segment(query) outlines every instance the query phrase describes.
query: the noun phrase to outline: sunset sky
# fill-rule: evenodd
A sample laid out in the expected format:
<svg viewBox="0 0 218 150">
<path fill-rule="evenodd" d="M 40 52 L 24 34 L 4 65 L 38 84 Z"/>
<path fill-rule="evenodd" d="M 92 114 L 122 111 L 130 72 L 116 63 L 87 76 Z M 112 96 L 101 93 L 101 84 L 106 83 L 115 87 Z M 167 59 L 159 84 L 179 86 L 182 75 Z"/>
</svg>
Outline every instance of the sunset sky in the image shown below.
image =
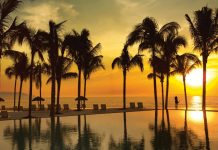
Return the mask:
<svg viewBox="0 0 218 150">
<path fill-rule="evenodd" d="M 187 20 L 186 22 L 184 15 L 188 14 L 193 18 L 193 12 L 200 9 L 206 5 L 214 9 L 218 7 L 218 0 L 135 0 L 24 0 L 20 7 L 14 14 L 14 16 L 18 16 L 19 21 L 27 20 L 28 25 L 36 29 L 48 30 L 48 21 L 51 19 L 57 23 L 62 21 L 67 20 L 63 27 L 62 34 L 69 33 L 72 29 L 76 29 L 79 33 L 83 28 L 87 28 L 90 31 L 91 37 L 90 37 L 94 44 L 101 43 L 102 47 L 101 53 L 104 57 L 104 63 L 107 69 L 92 74 L 91 79 L 87 83 L 87 96 L 122 96 L 122 71 L 117 69 L 113 70 L 111 68 L 111 64 L 114 58 L 120 55 L 121 51 L 126 40 L 127 35 L 131 32 L 134 26 L 142 21 L 146 16 L 154 17 L 157 21 L 160 27 L 164 24 L 172 21 L 176 21 L 181 25 L 180 34 L 186 37 L 188 42 L 188 47 L 179 49 L 179 54 L 186 52 L 193 52 L 193 44 L 189 33 Z M 144 65 L 145 70 L 142 74 L 137 67 L 129 72 L 128 71 L 127 80 L 127 96 L 153 96 L 153 81 L 147 79 L 147 74 L 151 72 L 150 66 L 148 65 L 149 53 L 144 52 Z M 217 89 L 218 77 L 218 58 L 216 54 L 212 54 L 209 58 L 208 63 L 208 76 L 207 95 L 214 96 L 218 96 Z M 200 68 L 192 72 L 187 78 L 187 91 L 189 95 L 201 95 L 202 69 Z M 1 91 L 8 92 L 13 92 L 14 79 L 9 80 L 4 74 L 5 68 L 12 63 L 4 58 L 2 64 Z M 64 81 L 62 85 L 61 92 L 62 97 L 76 96 L 77 92 L 77 79 Z M 169 93 L 171 96 L 183 94 L 183 86 L 181 78 L 180 76 L 170 77 L 170 89 Z M 47 78 L 45 75 L 43 82 L 43 96 L 50 96 L 50 85 L 44 85 Z M 16 45 L 14 49 L 27 52 L 28 54 L 30 52 L 29 48 L 25 45 L 21 47 Z M 23 92 L 28 94 L 29 83 L 28 81 L 24 83 Z M 130 49 L 130 52 L 133 56 L 136 52 L 138 46 L 135 46 Z M 159 79 L 158 82 L 158 95 L 160 96 L 160 90 Z M 38 90 L 34 89 L 34 95 L 38 95 Z M 74 63 L 72 71 L 77 71 Z M 195 50 L 195 54 L 199 54 Z"/>
</svg>

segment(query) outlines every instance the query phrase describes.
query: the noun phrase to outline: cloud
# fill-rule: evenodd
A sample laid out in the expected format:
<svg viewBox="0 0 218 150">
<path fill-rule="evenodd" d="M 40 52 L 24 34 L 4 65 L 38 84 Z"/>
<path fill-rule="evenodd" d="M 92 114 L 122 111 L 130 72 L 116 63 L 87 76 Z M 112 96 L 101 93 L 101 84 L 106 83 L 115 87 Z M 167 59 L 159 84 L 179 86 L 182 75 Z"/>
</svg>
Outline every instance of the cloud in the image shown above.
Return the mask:
<svg viewBox="0 0 218 150">
<path fill-rule="evenodd" d="M 48 2 L 43 2 L 43 0 L 39 0 L 37 1 L 25 1 L 21 10 L 20 8 L 20 15 L 23 20 L 27 20 L 28 24 L 37 28 L 43 29 L 47 29 L 48 27 L 48 22 L 49 20 L 53 20 L 56 22 L 60 22 L 64 20 L 68 20 L 78 15 L 78 13 L 75 9 L 74 5 L 71 3 L 64 0 L 60 2 L 54 0 L 46 1 Z M 68 17 L 70 16 L 71 18 Z"/>
</svg>

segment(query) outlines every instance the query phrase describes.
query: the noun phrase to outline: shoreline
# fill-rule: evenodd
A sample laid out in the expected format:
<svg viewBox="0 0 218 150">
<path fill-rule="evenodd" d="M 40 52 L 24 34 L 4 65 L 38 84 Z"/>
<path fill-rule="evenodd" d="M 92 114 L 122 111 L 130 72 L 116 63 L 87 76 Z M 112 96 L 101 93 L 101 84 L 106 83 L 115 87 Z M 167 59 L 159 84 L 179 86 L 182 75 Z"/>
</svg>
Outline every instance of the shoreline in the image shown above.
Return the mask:
<svg viewBox="0 0 218 150">
<path fill-rule="evenodd" d="M 90 115 L 107 114 L 117 113 L 128 112 L 134 112 L 149 111 L 153 111 L 156 109 L 149 108 L 151 109 L 147 108 L 137 109 L 136 107 L 135 109 L 129 108 L 125 109 L 125 110 L 121 108 L 109 108 L 105 110 L 98 110 L 88 109 L 79 111 L 75 110 L 70 110 L 62 111 L 61 114 L 56 114 L 55 117 L 66 117 L 82 115 Z M 8 112 L 8 118 L 0 118 L 0 121 L 14 120 L 29 119 L 25 117 L 28 115 L 28 111 L 22 111 L 18 112 Z M 32 111 L 32 118 L 50 118 L 49 113 L 51 112 L 47 110 L 43 110 L 45 111 Z M 186 111 L 201 111 L 203 110 L 197 109 L 189 109 Z M 185 111 L 185 109 L 173 109 L 171 108 L 167 110 L 170 110 Z M 205 110 L 208 112 L 218 112 L 218 110 Z M 161 110 L 163 109 L 159 109 L 157 110 Z"/>
</svg>

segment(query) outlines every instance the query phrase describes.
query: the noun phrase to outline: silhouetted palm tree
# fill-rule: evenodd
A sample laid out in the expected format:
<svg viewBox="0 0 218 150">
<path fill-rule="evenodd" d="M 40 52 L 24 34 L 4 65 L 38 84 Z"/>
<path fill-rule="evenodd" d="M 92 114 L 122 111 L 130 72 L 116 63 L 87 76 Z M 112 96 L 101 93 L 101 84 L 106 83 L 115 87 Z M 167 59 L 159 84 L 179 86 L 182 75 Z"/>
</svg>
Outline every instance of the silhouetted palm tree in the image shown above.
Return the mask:
<svg viewBox="0 0 218 150">
<path fill-rule="evenodd" d="M 158 50 L 158 48 L 161 44 L 163 40 L 163 38 L 165 34 L 177 32 L 177 30 L 179 26 L 176 22 L 171 22 L 166 24 L 159 29 L 158 26 L 158 25 L 155 19 L 150 17 L 146 17 L 142 22 L 135 26 L 134 30 L 129 34 L 127 42 L 128 45 L 132 45 L 135 43 L 139 43 L 139 51 L 142 51 L 148 49 L 152 54 L 151 58 L 153 58 L 155 57 Z M 156 71 L 154 67 L 153 69 L 153 74 L 155 75 L 153 79 L 154 85 L 154 89 L 155 105 L 155 109 L 159 108 L 158 107 L 157 93 L 156 80 Z"/>
<path fill-rule="evenodd" d="M 40 39 L 42 42 L 44 47 L 48 50 L 47 53 L 48 51 L 49 64 L 51 68 L 51 78 L 52 76 L 51 83 L 51 103 L 50 116 L 52 116 L 53 117 L 55 113 L 55 94 L 56 88 L 55 90 L 56 82 L 55 84 L 56 78 L 56 69 L 58 69 L 57 67 L 58 55 L 58 51 L 60 47 L 60 38 L 59 31 L 60 31 L 62 26 L 65 21 L 58 24 L 52 21 L 49 21 L 49 32 L 47 32 L 41 31 L 39 34 Z"/>
<path fill-rule="evenodd" d="M 203 66 L 203 92 L 202 105 L 202 109 L 205 110 L 206 102 L 206 75 L 207 61 L 209 56 L 213 51 L 217 51 L 218 47 L 218 36 L 217 38 L 218 30 L 218 22 L 217 20 L 218 16 L 218 12 L 217 8 L 214 12 L 211 8 L 205 7 L 201 8 L 203 9 L 194 12 L 194 18 L 192 21 L 191 18 L 186 13 L 185 17 L 189 24 L 190 30 L 191 35 L 194 40 L 195 49 L 200 51 L 202 56 Z"/>
<path fill-rule="evenodd" d="M 86 54 L 85 58 L 86 62 L 85 60 L 83 69 L 84 85 L 84 97 L 86 97 L 86 87 L 87 83 L 86 85 L 88 79 L 90 79 L 91 74 L 100 69 L 105 69 L 102 61 L 103 57 L 102 55 L 98 55 L 98 53 L 101 47 L 100 43 L 98 44 L 94 47 Z M 84 101 L 84 107 L 85 105 L 85 99 Z"/>
<path fill-rule="evenodd" d="M 201 62 L 196 55 L 188 53 L 184 53 L 186 54 L 178 55 L 177 55 L 172 67 L 175 69 L 175 70 L 170 73 L 172 74 L 177 73 L 182 75 L 183 79 L 184 89 L 185 98 L 186 110 L 188 107 L 187 99 L 186 86 L 186 75 L 188 74 L 194 69 L 201 64 Z"/>
<path fill-rule="evenodd" d="M 66 79 L 75 78 L 77 77 L 77 73 L 73 72 L 68 72 L 70 69 L 72 64 L 72 60 L 68 58 L 60 56 L 58 56 L 57 64 L 57 68 L 55 74 L 56 74 L 57 88 L 57 104 L 56 113 L 59 113 L 60 109 L 59 107 L 60 101 L 60 94 L 62 79 Z M 52 77 L 50 77 L 47 82 L 47 83 L 51 81 L 52 79 Z"/>
<path fill-rule="evenodd" d="M 89 41 L 89 36 L 90 34 L 88 30 L 87 29 L 83 29 L 80 34 L 77 31 L 73 30 L 73 33 L 72 33 L 65 38 L 67 38 L 66 41 L 68 45 L 69 49 L 68 53 L 76 64 L 78 69 L 78 97 L 82 96 L 81 95 L 81 79 L 82 69 L 84 68 L 85 56 L 86 56 L 88 51 L 92 48 L 92 43 L 90 39 Z M 80 100 L 78 100 L 77 106 L 77 110 L 80 110 L 81 108 L 80 104 Z"/>
<path fill-rule="evenodd" d="M 12 75 L 13 76 L 15 77 L 14 90 L 14 110 L 15 112 L 16 100 L 16 89 L 18 76 L 19 68 L 17 67 L 20 60 L 19 60 L 21 56 L 22 58 L 22 53 L 18 51 L 12 50 L 8 50 L 4 52 L 3 55 L 5 57 L 10 57 L 8 58 L 12 59 L 13 63 L 13 65 L 8 67 L 9 68 L 6 68 L 5 73 L 11 80 Z"/>
<path fill-rule="evenodd" d="M 167 66 L 166 61 L 160 58 L 155 56 L 153 61 L 151 58 L 150 62 L 151 60 L 151 66 L 153 66 L 155 68 L 156 72 L 156 77 L 158 77 L 159 78 L 161 83 L 162 99 L 162 109 L 164 109 L 164 85 L 163 87 L 164 80 L 164 76 L 167 72 Z M 148 74 L 148 79 L 152 79 L 155 75 L 152 73 Z"/>
<path fill-rule="evenodd" d="M 38 63 L 34 66 L 33 71 L 33 79 L 35 82 L 36 88 L 39 89 L 39 97 L 42 98 L 42 75 L 45 71 L 44 67 L 40 62 L 36 62 Z M 40 101 L 40 107 L 41 105 L 41 99 Z"/>
<path fill-rule="evenodd" d="M 19 93 L 18 106 L 18 111 L 20 111 L 21 96 L 22 92 L 23 81 L 27 80 L 28 76 L 29 76 L 30 68 L 28 61 L 28 58 L 26 54 L 24 52 L 18 63 L 16 67 L 18 68 L 18 75 L 20 79 L 20 89 Z"/>
<path fill-rule="evenodd" d="M 44 59 L 42 54 L 42 50 L 46 49 L 45 48 L 45 47 L 42 40 L 41 39 L 40 35 L 40 31 L 37 32 L 33 29 L 26 26 L 22 31 L 22 35 L 21 33 L 18 38 L 18 42 L 19 44 L 23 44 L 23 42 L 25 42 L 29 45 L 31 53 L 31 57 L 30 62 L 31 62 L 30 66 L 30 70 L 29 90 L 29 117 L 31 117 L 31 113 L 32 99 L 32 87 L 34 68 L 34 59 L 36 54 L 38 54 L 39 58 L 43 61 Z"/>
<path fill-rule="evenodd" d="M 23 22 L 19 24 L 17 24 L 17 18 L 14 18 L 13 22 L 10 25 L 10 19 L 11 21 L 12 14 L 17 8 L 20 5 L 21 1 L 19 0 L 1 0 L 0 3 L 0 62 L 1 60 L 3 50 L 11 49 L 11 47 L 14 43 L 15 41 L 15 37 L 19 36 L 20 32 L 21 34 L 20 30 L 24 25 L 25 27 L 25 23 Z M 1 72 L 1 67 L 0 70 Z M 1 66 L 1 62 L 0 64 Z"/>
<path fill-rule="evenodd" d="M 186 44 L 186 39 L 183 37 L 178 35 L 178 32 L 173 32 L 175 33 L 171 33 L 167 34 L 165 38 L 164 37 L 164 42 L 162 44 L 162 48 L 161 52 L 162 52 L 161 56 L 166 62 L 166 71 L 167 69 L 166 76 L 166 92 L 165 105 L 165 109 L 168 109 L 168 101 L 169 85 L 169 81 L 171 66 L 177 54 L 178 50 L 181 46 L 183 46 L 185 47 L 187 43 Z"/>
<path fill-rule="evenodd" d="M 121 56 L 118 57 L 113 60 L 112 65 L 112 69 L 116 68 L 114 67 L 116 66 L 121 69 L 122 69 L 123 73 L 123 109 L 126 109 L 126 76 L 128 71 L 132 68 L 136 66 L 138 66 L 142 72 L 144 68 L 143 69 L 143 64 L 142 55 L 140 55 L 138 54 L 133 57 L 131 57 L 127 49 L 127 46 L 125 45 L 122 51 L 122 52 Z"/>
</svg>

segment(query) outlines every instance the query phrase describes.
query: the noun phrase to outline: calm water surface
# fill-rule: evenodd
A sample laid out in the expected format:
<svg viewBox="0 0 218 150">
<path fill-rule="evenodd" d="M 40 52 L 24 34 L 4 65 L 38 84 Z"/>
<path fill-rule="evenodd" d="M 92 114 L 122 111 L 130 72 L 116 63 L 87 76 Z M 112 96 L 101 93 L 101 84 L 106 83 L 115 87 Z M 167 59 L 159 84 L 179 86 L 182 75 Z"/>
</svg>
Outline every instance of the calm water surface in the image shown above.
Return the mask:
<svg viewBox="0 0 218 150">
<path fill-rule="evenodd" d="M 155 149 L 182 149 L 180 150 L 189 149 L 193 149 L 197 150 L 204 149 L 209 149 L 216 150 L 218 146 L 218 123 L 216 119 L 218 112 L 208 112 L 204 113 L 200 111 L 190 111 L 172 110 L 167 112 L 161 110 L 156 112 L 154 111 L 134 112 L 98 115 L 80 116 L 68 117 L 36 119 L 27 119 L 11 121 L 0 121 L 0 150 L 21 150 L 25 149 L 42 150 L 53 149 L 62 150 L 66 149 L 97 150 L 115 150 L 142 149 L 146 150 Z"/>
</svg>

